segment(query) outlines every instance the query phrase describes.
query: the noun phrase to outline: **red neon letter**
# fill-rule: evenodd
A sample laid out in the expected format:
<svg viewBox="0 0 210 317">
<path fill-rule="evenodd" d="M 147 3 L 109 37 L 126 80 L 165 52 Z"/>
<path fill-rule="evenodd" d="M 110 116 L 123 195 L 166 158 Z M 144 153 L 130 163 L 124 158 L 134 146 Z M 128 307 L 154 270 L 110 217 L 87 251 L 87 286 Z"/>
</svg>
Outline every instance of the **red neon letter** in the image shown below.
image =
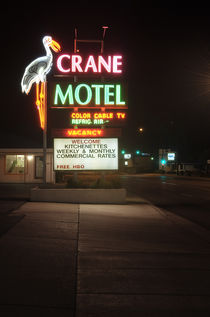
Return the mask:
<svg viewBox="0 0 210 317">
<path fill-rule="evenodd" d="M 111 71 L 111 56 L 108 56 L 108 62 L 105 61 L 103 57 L 104 56 L 98 56 L 98 72 L 101 72 L 101 68 L 102 64 L 103 66 L 106 70 L 106 71 L 110 73 Z"/>
<path fill-rule="evenodd" d="M 93 72 L 97 72 L 97 68 L 95 63 L 94 58 L 92 55 L 90 55 L 87 62 L 85 69 L 84 73 L 85 72 L 89 71 L 88 70 L 88 68 L 92 68 Z"/>
<path fill-rule="evenodd" d="M 72 72 L 76 72 L 77 69 L 79 73 L 80 72 L 84 72 L 83 71 L 80 65 L 82 62 L 82 57 L 79 55 L 72 55 Z"/>
<path fill-rule="evenodd" d="M 64 54 L 62 55 L 60 55 L 57 60 L 57 66 L 60 71 L 65 73 L 70 72 L 70 68 L 64 69 L 62 65 L 62 62 L 64 58 L 68 58 L 66 59 L 70 60 L 70 55 Z"/>
<path fill-rule="evenodd" d="M 113 72 L 116 73 L 122 73 L 122 70 L 117 68 L 119 67 L 117 66 L 122 65 L 122 61 L 120 61 L 122 58 L 122 56 L 113 56 Z"/>
</svg>

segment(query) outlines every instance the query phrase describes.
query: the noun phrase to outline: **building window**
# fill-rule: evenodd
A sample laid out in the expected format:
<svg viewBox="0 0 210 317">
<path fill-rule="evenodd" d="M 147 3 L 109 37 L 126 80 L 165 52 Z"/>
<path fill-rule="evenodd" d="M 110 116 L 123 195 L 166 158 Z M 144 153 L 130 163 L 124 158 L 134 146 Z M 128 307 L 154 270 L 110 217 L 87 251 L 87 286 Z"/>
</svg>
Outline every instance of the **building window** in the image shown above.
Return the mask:
<svg viewBox="0 0 210 317">
<path fill-rule="evenodd" d="M 6 155 L 6 173 L 11 174 L 24 174 L 24 161 L 25 163 L 24 155 Z"/>
<path fill-rule="evenodd" d="M 36 156 L 35 159 L 35 178 L 43 178 L 43 156 Z"/>
</svg>

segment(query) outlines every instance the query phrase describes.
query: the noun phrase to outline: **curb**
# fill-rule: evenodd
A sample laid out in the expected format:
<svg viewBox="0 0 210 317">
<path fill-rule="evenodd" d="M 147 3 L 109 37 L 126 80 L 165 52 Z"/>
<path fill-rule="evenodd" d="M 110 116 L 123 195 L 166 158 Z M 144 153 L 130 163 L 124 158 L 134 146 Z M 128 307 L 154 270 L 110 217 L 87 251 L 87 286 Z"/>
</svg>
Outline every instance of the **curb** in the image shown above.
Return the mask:
<svg viewBox="0 0 210 317">
<path fill-rule="evenodd" d="M 45 189 L 35 188 L 30 191 L 30 201 L 51 202 L 77 203 L 84 204 L 126 204 L 126 189 L 122 188 L 123 189 Z"/>
</svg>

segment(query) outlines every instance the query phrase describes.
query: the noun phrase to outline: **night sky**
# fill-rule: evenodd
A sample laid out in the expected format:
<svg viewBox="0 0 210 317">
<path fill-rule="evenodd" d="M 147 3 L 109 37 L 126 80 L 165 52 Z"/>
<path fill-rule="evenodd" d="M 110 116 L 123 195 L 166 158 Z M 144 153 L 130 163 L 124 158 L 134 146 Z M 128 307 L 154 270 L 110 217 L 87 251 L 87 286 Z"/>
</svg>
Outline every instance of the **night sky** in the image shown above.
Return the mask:
<svg viewBox="0 0 210 317">
<path fill-rule="evenodd" d="M 121 146 L 130 152 L 139 149 L 144 152 L 157 153 L 158 148 L 171 148 L 177 151 L 179 159 L 186 162 L 204 161 L 210 158 L 210 12 L 207 7 L 186 7 L 177 5 L 175 0 L 171 6 L 156 7 L 151 5 L 146 7 L 127 6 L 119 5 L 118 10 L 112 8 L 111 1 L 104 2 L 104 6 L 85 5 L 77 1 L 77 6 L 60 4 L 55 7 L 36 6 L 33 11 L 31 7 L 8 8 L 1 12 L 1 66 L 2 70 L 1 83 L 1 119 L 0 126 L 1 132 L 0 147 L 42 147 L 42 132 L 39 126 L 38 114 L 34 105 L 34 89 L 28 96 L 22 94 L 20 84 L 25 67 L 34 59 L 44 54 L 41 38 L 45 35 L 50 35 L 61 44 L 65 51 L 73 52 L 74 27 L 78 27 L 78 37 L 84 39 L 101 39 L 103 25 L 109 26 L 105 40 L 105 54 L 120 53 L 124 56 L 124 62 L 126 69 L 124 76 L 128 85 L 128 121 L 120 141 Z M 144 128 L 143 134 L 138 133 L 139 126 Z"/>
</svg>

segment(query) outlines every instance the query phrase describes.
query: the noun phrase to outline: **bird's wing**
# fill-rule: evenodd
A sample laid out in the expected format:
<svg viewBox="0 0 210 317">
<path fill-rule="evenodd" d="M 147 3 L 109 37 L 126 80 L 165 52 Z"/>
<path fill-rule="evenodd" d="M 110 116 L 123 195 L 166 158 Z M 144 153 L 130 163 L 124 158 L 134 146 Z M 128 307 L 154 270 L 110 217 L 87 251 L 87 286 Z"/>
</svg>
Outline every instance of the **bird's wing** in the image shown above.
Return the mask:
<svg viewBox="0 0 210 317">
<path fill-rule="evenodd" d="M 41 80 L 41 75 L 43 79 L 43 77 L 42 70 L 47 68 L 49 63 L 48 58 L 44 56 L 45 57 L 41 57 L 35 60 L 26 67 L 21 83 L 22 88 L 23 92 L 29 92 L 30 89 L 33 83 Z"/>
</svg>

